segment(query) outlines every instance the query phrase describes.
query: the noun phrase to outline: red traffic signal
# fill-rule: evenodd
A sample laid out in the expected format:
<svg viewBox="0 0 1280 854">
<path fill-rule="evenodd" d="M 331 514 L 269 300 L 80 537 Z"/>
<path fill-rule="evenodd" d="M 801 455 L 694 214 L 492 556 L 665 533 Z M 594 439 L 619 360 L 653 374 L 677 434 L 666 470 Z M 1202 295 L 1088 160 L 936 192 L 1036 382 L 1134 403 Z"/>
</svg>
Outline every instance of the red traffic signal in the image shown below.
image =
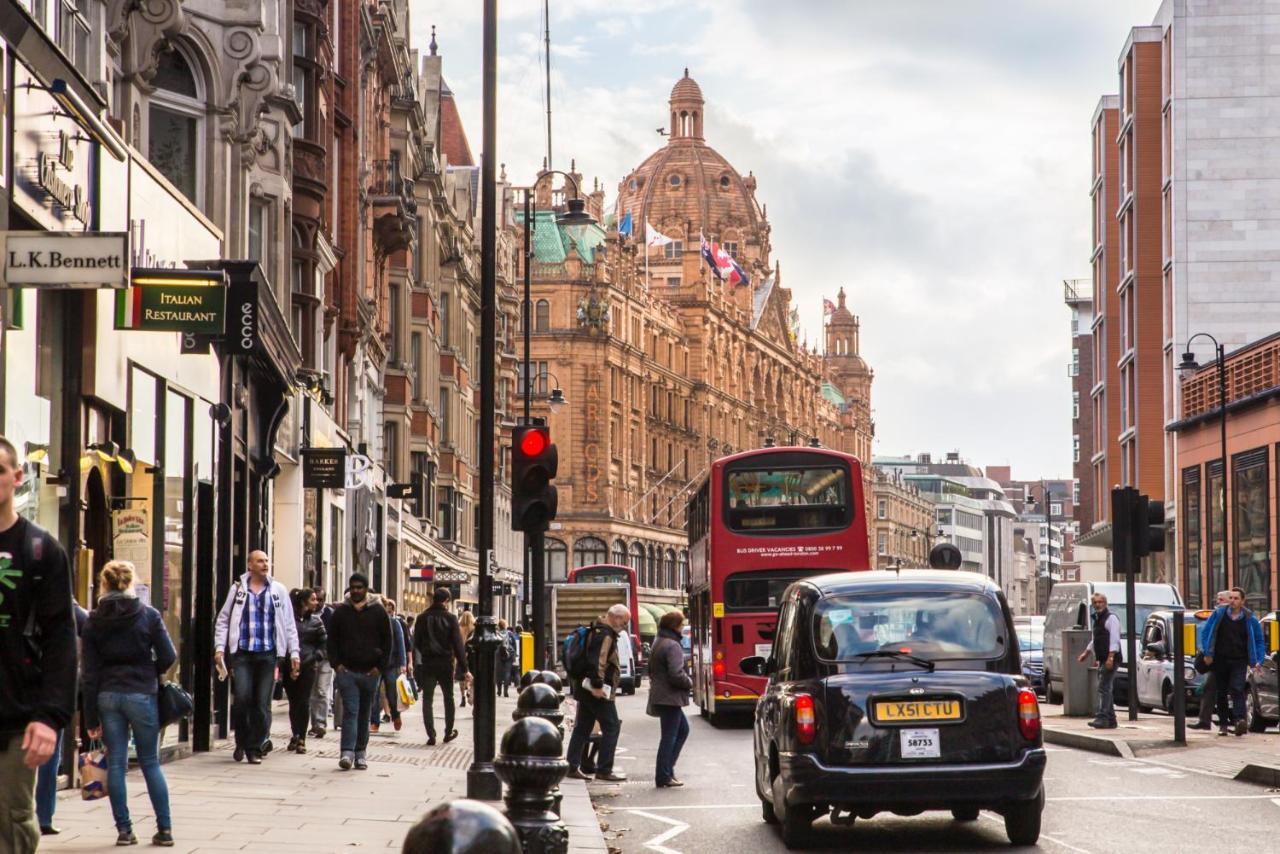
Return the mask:
<svg viewBox="0 0 1280 854">
<path fill-rule="evenodd" d="M 545 426 L 521 426 L 514 429 L 512 439 L 512 530 L 530 532 L 544 531 L 556 516 L 558 500 L 557 491 L 551 481 L 555 478 L 558 467 L 557 449 L 550 439 L 550 430 Z"/>
<path fill-rule="evenodd" d="M 520 439 L 518 446 L 521 453 L 526 457 L 536 457 L 542 454 L 549 444 L 549 437 L 545 429 L 534 428 L 526 431 Z"/>
</svg>

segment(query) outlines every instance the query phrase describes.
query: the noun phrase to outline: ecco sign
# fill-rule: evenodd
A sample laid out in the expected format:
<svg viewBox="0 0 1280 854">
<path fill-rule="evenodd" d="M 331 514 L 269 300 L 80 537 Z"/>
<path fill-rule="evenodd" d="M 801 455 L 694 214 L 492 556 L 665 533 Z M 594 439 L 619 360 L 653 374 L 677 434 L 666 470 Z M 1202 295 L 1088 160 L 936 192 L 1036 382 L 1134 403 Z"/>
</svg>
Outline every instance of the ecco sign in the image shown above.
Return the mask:
<svg viewBox="0 0 1280 854">
<path fill-rule="evenodd" d="M 3 244 L 3 284 L 8 287 L 65 288 L 125 288 L 128 284 L 130 271 L 127 233 L 29 232 L 0 232 L 0 240 Z"/>
</svg>

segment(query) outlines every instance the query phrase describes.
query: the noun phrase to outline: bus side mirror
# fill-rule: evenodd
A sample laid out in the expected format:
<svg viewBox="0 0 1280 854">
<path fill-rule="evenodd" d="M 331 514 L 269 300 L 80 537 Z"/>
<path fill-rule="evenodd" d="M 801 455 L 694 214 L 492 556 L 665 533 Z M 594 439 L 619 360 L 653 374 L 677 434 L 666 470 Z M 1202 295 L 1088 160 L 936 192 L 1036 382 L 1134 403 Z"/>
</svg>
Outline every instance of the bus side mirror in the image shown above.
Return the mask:
<svg viewBox="0 0 1280 854">
<path fill-rule="evenodd" d="M 772 659 L 767 659 L 762 656 L 749 656 L 741 659 L 739 666 L 741 671 L 747 675 L 762 677 L 768 676 L 773 670 L 772 663 Z"/>
</svg>

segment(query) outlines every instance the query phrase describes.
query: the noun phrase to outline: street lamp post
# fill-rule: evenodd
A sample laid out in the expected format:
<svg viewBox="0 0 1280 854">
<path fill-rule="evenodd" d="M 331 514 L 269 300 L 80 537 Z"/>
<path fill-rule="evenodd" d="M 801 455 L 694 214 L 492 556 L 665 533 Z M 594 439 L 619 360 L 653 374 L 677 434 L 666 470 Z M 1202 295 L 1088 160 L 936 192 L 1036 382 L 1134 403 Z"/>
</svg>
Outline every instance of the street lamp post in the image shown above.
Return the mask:
<svg viewBox="0 0 1280 854">
<path fill-rule="evenodd" d="M 1191 343 L 1202 336 L 1212 342 L 1216 351 L 1219 384 L 1220 448 L 1222 463 L 1222 496 L 1223 536 L 1222 559 L 1224 588 L 1232 583 L 1229 559 L 1230 530 L 1229 495 L 1229 465 L 1227 435 L 1227 383 L 1224 346 L 1213 336 L 1207 333 L 1202 332 L 1192 335 L 1187 342 L 1187 348 L 1179 365 L 1179 372 L 1186 373 L 1199 370 L 1200 367 L 1191 351 Z"/>
</svg>

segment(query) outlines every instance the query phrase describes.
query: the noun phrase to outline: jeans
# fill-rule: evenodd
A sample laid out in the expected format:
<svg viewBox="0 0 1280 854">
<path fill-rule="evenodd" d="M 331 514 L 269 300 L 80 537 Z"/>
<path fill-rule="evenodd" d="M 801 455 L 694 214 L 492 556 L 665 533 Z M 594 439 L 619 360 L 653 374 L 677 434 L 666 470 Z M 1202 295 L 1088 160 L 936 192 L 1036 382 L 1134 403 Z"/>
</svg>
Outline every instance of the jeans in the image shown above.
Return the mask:
<svg viewBox="0 0 1280 854">
<path fill-rule="evenodd" d="M 1206 675 L 1201 696 L 1198 718 L 1198 723 L 1202 726 L 1207 727 L 1211 725 L 1213 715 L 1217 702 L 1217 678 L 1214 670 L 1210 669 Z"/>
<path fill-rule="evenodd" d="M 315 662 L 301 666 L 297 679 L 292 678 L 291 671 L 286 670 L 283 677 L 284 688 L 288 699 L 291 733 L 294 738 L 305 739 L 309 723 L 311 708 L 311 700 L 317 672 Z"/>
<path fill-rule="evenodd" d="M 1103 663 L 1098 666 L 1098 696 L 1096 720 L 1105 723 L 1113 725 L 1117 723 L 1114 702 L 1114 684 L 1117 668 L 1108 669 Z"/>
<path fill-rule="evenodd" d="M 381 692 L 386 698 L 390 715 L 394 721 L 400 720 L 399 702 L 397 681 L 402 669 L 398 667 L 391 667 L 381 673 Z M 380 704 L 378 692 L 375 693 L 373 708 L 370 718 L 371 723 L 380 723 Z"/>
<path fill-rule="evenodd" d="M 269 735 L 271 722 L 271 703 L 277 658 L 273 651 L 260 652 L 238 652 L 231 657 L 231 668 L 233 683 L 233 702 L 231 714 L 236 746 L 248 752 L 258 752 Z"/>
<path fill-rule="evenodd" d="M 656 706 L 659 713 L 661 733 L 656 762 L 655 780 L 660 785 L 668 783 L 675 777 L 675 766 L 690 730 L 687 718 L 682 707 L 676 706 Z"/>
<path fill-rule="evenodd" d="M 159 762 L 158 750 L 160 730 L 156 694 L 101 692 L 98 699 L 103 735 L 108 761 L 108 793 L 117 831 L 132 831 L 132 824 L 129 812 L 126 785 L 129 733 L 132 728 L 137 757 L 155 814 L 158 829 L 172 829 L 167 783 Z"/>
<path fill-rule="evenodd" d="M 596 774 L 612 774 L 615 752 L 620 733 L 621 722 L 614 701 L 588 695 L 578 698 L 575 722 L 566 756 L 572 770 L 579 767 L 585 746 L 597 721 L 602 729 L 597 760 Z"/>
<path fill-rule="evenodd" d="M 1212 668 L 1217 684 L 1217 709 L 1220 727 L 1224 727 L 1246 718 L 1245 695 L 1247 668 L 1247 661 L 1224 661 L 1214 660 Z"/>
<path fill-rule="evenodd" d="M 322 660 L 316 665 L 316 676 L 311 696 L 310 706 L 311 722 L 312 726 L 318 729 L 322 729 L 326 727 L 332 704 L 333 672 L 332 668 L 328 661 Z"/>
<path fill-rule="evenodd" d="M 342 718 L 341 749 L 343 753 L 354 752 L 361 754 L 366 750 L 369 738 L 369 722 L 380 682 L 378 673 L 356 673 L 346 669 L 335 674 L 336 688 L 342 699 Z"/>
<path fill-rule="evenodd" d="M 422 704 L 425 727 L 430 738 L 434 738 L 436 734 L 433 709 L 435 688 L 439 686 L 443 697 L 444 713 L 444 728 L 445 736 L 453 732 L 455 717 L 455 700 L 453 690 L 453 674 L 451 669 L 435 671 L 427 668 L 419 668 L 416 677 L 419 684 L 420 696 L 419 702 Z"/>
<path fill-rule="evenodd" d="M 9 737 L 6 745 L 4 736 L 0 736 L 0 814 L 0 852 L 19 854 L 35 854 L 40 840 L 39 828 L 34 807 L 34 796 L 36 772 L 26 768 L 22 749 L 23 733 L 19 732 Z"/>
<path fill-rule="evenodd" d="M 38 769 L 35 793 L 36 803 L 36 814 L 41 828 L 51 826 L 56 807 L 57 781 L 61 762 L 66 730 L 59 730 L 54 752 L 50 759 Z"/>
</svg>

